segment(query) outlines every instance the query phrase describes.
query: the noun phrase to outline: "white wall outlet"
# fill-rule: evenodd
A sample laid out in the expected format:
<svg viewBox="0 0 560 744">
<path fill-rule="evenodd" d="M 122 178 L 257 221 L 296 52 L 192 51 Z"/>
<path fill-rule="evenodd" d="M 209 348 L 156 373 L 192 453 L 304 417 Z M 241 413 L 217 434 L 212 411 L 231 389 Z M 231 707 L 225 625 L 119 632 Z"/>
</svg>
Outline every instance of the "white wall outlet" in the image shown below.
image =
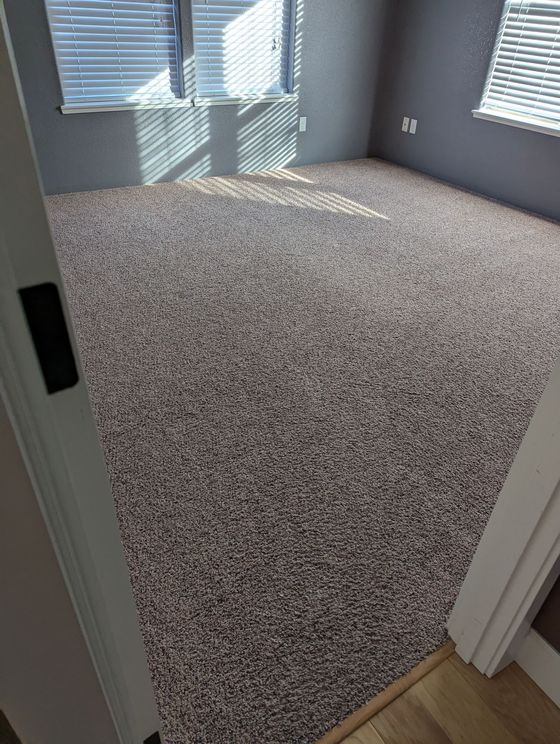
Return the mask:
<svg viewBox="0 0 560 744">
<path fill-rule="evenodd" d="M 404 132 L 408 132 L 409 124 L 409 117 L 404 116 L 403 118 L 401 130 Z"/>
<path fill-rule="evenodd" d="M 417 124 L 417 120 L 413 118 L 410 120 L 409 133 L 413 135 L 416 133 Z"/>
<path fill-rule="evenodd" d="M 300 117 L 299 118 L 299 132 L 306 132 L 307 128 L 307 118 L 306 116 L 302 116 Z"/>
</svg>

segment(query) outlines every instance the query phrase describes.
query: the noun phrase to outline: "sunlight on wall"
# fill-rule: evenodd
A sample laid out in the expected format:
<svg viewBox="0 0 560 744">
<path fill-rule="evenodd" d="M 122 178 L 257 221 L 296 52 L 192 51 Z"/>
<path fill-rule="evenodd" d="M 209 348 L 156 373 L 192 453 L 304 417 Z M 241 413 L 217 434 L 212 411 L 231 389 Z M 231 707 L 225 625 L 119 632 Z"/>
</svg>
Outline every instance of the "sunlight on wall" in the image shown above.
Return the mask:
<svg viewBox="0 0 560 744">
<path fill-rule="evenodd" d="M 148 108 L 137 109 L 134 113 L 138 158 L 142 183 L 199 178 L 216 171 L 220 164 L 215 162 L 216 143 L 212 141 L 211 122 L 226 114 L 211 107 L 189 106 L 186 98 L 184 107 Z M 241 173 L 276 170 L 296 161 L 298 146 L 299 103 L 297 97 L 264 104 L 256 100 L 232 109 L 232 136 L 236 141 L 236 165 L 231 169 Z M 248 76 L 255 81 L 270 79 L 270 70 L 259 70 L 254 64 L 254 55 L 246 51 L 259 42 L 258 25 L 276 21 L 273 16 L 283 4 L 272 0 L 262 0 L 229 24 L 224 31 L 233 55 L 235 44 L 243 45 L 239 40 L 242 33 L 250 38 L 250 42 L 243 53 L 247 64 L 235 63 L 232 67 L 232 85 L 244 85 Z M 296 17 L 293 21 L 293 61 L 290 73 L 293 83 L 293 93 L 299 94 L 300 84 L 303 8 L 303 0 L 297 0 Z M 157 77 L 134 94 L 134 100 L 160 92 L 170 73 L 164 70 Z M 186 89 L 191 92 L 195 80 L 194 57 L 189 57 L 184 63 L 183 75 Z M 264 38 L 270 40 L 270 35 L 262 34 Z M 232 157 L 226 153 L 226 162 Z"/>
<path fill-rule="evenodd" d="M 388 220 L 388 217 L 334 192 L 313 189 L 306 186 L 295 186 L 280 184 L 271 185 L 256 181 L 261 178 L 261 173 L 253 179 L 243 179 L 215 177 L 199 181 L 185 182 L 185 188 L 212 196 L 224 197 L 266 203 L 274 205 L 306 209 L 312 209 L 334 213 Z M 284 181 L 285 173 L 281 171 L 280 179 Z M 265 177 L 271 177 L 270 173 Z"/>
<path fill-rule="evenodd" d="M 298 101 L 281 101 L 273 104 L 267 104 L 263 111 L 253 119 L 238 129 L 237 142 L 238 172 L 248 172 L 273 169 L 288 165 L 295 160 L 297 153 L 298 123 Z"/>
<path fill-rule="evenodd" d="M 135 111 L 134 117 L 139 164 L 143 183 L 152 183 L 161 180 L 180 180 L 186 178 L 198 178 L 211 173 L 211 156 L 207 151 L 210 138 L 209 111 L 205 108 L 195 108 L 186 106 L 182 108 L 148 108 Z M 190 57 L 185 63 L 185 75 L 193 75 L 193 61 Z M 156 79 L 153 84 L 158 84 Z"/>
<path fill-rule="evenodd" d="M 208 109 L 167 109 L 141 110 L 135 113 L 136 135 L 139 161 L 143 183 L 150 183 L 161 179 L 172 180 L 191 177 L 194 169 L 199 177 L 210 172 L 209 167 L 205 170 L 201 169 L 197 152 L 209 141 Z"/>
<path fill-rule="evenodd" d="M 238 171 L 242 173 L 282 168 L 296 161 L 298 145 L 299 102 L 297 98 L 266 105 L 258 115 L 254 116 L 256 104 L 248 104 L 240 108 L 238 115 L 240 120 L 249 119 L 251 114 L 255 117 L 240 126 L 238 133 Z M 295 5 L 296 15 L 293 24 L 294 29 L 293 40 L 293 59 L 291 72 L 293 93 L 299 96 L 300 86 L 304 1 L 299 0 Z"/>
</svg>

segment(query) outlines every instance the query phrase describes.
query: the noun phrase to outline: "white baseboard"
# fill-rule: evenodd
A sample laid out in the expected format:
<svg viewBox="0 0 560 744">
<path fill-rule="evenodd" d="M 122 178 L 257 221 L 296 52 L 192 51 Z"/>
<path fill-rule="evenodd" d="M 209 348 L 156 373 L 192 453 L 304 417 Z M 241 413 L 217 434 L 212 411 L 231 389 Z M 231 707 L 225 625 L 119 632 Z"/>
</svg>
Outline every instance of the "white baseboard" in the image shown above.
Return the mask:
<svg viewBox="0 0 560 744">
<path fill-rule="evenodd" d="M 537 632 L 531 628 L 517 652 L 515 660 L 522 668 L 556 705 L 560 706 L 560 653 L 555 649 Z"/>
</svg>

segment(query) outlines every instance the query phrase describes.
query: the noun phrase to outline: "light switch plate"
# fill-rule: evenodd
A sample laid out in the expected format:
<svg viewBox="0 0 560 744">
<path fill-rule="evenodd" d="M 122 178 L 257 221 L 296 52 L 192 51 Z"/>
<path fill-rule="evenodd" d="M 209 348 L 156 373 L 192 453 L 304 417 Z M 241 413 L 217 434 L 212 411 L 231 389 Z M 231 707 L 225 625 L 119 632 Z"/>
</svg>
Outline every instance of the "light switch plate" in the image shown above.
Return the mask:
<svg viewBox="0 0 560 744">
<path fill-rule="evenodd" d="M 405 117 L 407 116 L 403 117 L 402 126 L 402 128 L 401 128 L 403 132 L 408 132 L 409 122 L 409 117 Z"/>
<path fill-rule="evenodd" d="M 413 118 L 410 120 L 409 133 L 413 135 L 416 133 L 417 124 L 417 120 Z"/>
<path fill-rule="evenodd" d="M 306 116 L 302 116 L 300 117 L 299 118 L 299 132 L 306 132 L 307 128 L 307 118 Z"/>
</svg>

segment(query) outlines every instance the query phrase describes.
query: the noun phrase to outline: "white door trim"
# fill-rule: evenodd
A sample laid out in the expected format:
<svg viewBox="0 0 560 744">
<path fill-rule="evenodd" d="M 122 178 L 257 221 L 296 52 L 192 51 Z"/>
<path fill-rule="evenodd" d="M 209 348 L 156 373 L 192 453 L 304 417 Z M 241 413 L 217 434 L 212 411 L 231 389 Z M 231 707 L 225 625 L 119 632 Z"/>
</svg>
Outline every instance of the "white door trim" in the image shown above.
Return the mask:
<svg viewBox="0 0 560 744">
<path fill-rule="evenodd" d="M 560 707 L 560 653 L 555 649 L 535 630 L 531 629 L 519 647 L 515 659 L 520 666 L 556 705 Z"/>
<path fill-rule="evenodd" d="M 140 744 L 160 728 L 157 711 L 110 488 L 69 317 L 46 214 L 3 8 L 0 2 L 0 99 L 2 103 L 0 138 L 0 350 L 1 392 L 36 494 L 71 599 L 120 740 L 122 744 Z M 48 395 L 18 293 L 20 288 L 50 282 L 58 288 L 80 378 L 76 386 Z"/>
<path fill-rule="evenodd" d="M 533 617 L 558 575 L 560 546 L 560 363 L 557 363 L 528 428 L 483 535 L 448 623 L 449 634 L 457 645 L 457 652 L 465 662 L 472 662 L 481 672 L 491 676 L 508 664 L 514 657 L 519 645 L 527 633 Z"/>
</svg>

